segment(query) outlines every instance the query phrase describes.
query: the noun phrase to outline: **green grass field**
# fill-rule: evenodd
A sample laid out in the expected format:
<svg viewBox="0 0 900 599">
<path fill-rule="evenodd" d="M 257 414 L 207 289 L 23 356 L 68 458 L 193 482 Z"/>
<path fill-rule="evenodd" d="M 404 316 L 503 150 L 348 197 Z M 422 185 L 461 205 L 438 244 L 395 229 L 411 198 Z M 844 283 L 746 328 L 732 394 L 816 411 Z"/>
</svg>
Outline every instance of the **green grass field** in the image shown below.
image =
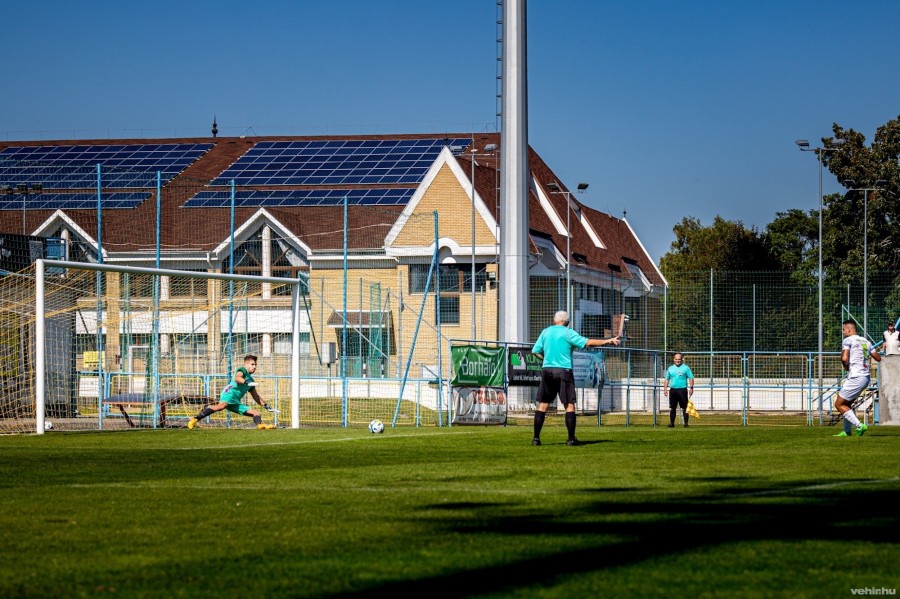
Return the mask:
<svg viewBox="0 0 900 599">
<path fill-rule="evenodd" d="M 545 426 L 543 447 L 531 447 L 531 426 L 390 429 L 376 436 L 362 428 L 259 431 L 200 429 L 0 436 L 0 535 L 0 595 L 5 597 L 140 596 L 170 597 L 367 596 L 623 597 L 845 597 L 857 589 L 898 589 L 900 578 L 900 429 L 873 426 L 863 438 L 834 439 L 835 427 L 693 427 L 689 429 L 594 427 L 583 417 L 578 432 L 585 445 L 567 448 L 562 426 Z"/>
</svg>

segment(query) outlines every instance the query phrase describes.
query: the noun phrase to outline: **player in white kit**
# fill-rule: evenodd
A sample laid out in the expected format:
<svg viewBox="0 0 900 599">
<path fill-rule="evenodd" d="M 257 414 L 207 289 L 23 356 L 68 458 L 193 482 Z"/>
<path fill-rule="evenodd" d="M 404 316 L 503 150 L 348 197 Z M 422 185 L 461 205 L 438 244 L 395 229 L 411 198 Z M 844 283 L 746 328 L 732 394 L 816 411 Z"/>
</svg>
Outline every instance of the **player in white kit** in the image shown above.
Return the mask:
<svg viewBox="0 0 900 599">
<path fill-rule="evenodd" d="M 869 355 L 877 361 L 881 361 L 881 355 L 871 346 L 866 338 L 858 335 L 856 325 L 853 320 L 845 320 L 842 327 L 844 338 L 842 344 L 841 361 L 844 369 L 848 371 L 847 377 L 840 390 L 834 406 L 843 415 L 844 431 L 834 436 L 846 437 L 850 436 L 854 428 L 856 436 L 862 436 L 867 430 L 867 425 L 861 423 L 851 407 L 854 400 L 870 385 Z"/>
</svg>

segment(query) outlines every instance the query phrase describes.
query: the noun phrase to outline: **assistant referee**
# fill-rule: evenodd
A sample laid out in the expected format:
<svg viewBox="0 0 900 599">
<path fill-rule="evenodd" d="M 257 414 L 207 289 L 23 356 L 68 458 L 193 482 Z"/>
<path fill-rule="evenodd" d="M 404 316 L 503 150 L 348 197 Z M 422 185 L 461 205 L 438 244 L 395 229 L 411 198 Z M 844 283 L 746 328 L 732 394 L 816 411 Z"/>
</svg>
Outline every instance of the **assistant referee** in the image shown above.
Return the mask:
<svg viewBox="0 0 900 599">
<path fill-rule="evenodd" d="M 674 364 L 667 369 L 665 377 L 664 390 L 664 395 L 669 397 L 670 411 L 670 419 L 669 428 L 673 428 L 676 416 L 676 409 L 680 406 L 682 410 L 684 427 L 688 427 L 689 416 L 687 412 L 688 398 L 693 395 L 694 383 L 694 376 L 689 366 L 683 363 L 683 357 L 681 353 L 676 353 L 673 358 Z"/>
</svg>

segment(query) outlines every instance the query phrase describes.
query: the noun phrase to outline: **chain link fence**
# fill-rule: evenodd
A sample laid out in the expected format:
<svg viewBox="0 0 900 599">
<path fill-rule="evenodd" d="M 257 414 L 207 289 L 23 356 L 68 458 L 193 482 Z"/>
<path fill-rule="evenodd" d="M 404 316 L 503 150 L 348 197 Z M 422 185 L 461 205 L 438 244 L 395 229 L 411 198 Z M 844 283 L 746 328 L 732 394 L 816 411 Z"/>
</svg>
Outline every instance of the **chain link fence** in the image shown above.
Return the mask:
<svg viewBox="0 0 900 599">
<path fill-rule="evenodd" d="M 441 194 L 455 194 L 454 210 L 423 204 L 412 216 L 403 212 L 405 204 L 343 206 L 343 198 L 331 197 L 298 211 L 259 201 L 260 190 L 245 189 L 189 169 L 175 179 L 133 169 L 48 165 L 18 163 L 39 185 L 12 190 L 0 218 L 2 230 L 32 232 L 64 239 L 67 261 L 102 262 L 112 257 L 121 264 L 298 279 L 304 281 L 301 375 L 310 380 L 342 378 L 342 394 L 377 398 L 370 409 L 323 411 L 317 421 L 342 424 L 378 417 L 390 422 L 393 413 L 412 414 L 409 423 L 439 422 L 437 415 L 423 418 L 420 409 L 394 409 L 408 384 L 427 399 L 436 414 L 442 409 L 443 382 L 450 375 L 449 341 L 453 337 L 497 342 L 499 284 L 496 223 L 482 214 L 498 214 L 498 197 L 476 198 L 453 178 L 435 180 Z M 644 290 L 625 277 L 609 273 L 571 281 L 564 275 L 531 277 L 527 290 L 532 340 L 551 322 L 553 313 L 571 303 L 574 328 L 588 337 L 607 337 L 621 332 L 628 359 L 610 359 L 610 390 L 623 389 L 626 395 L 602 405 L 602 410 L 638 416 L 632 400 L 659 410 L 658 377 L 673 350 L 688 354 L 712 395 L 724 380 L 729 389 L 745 388 L 748 379 L 786 395 L 788 387 L 808 386 L 807 378 L 839 378 L 841 370 L 832 358 L 840 346 L 842 319 L 851 318 L 877 343 L 887 322 L 900 316 L 900 294 L 893 273 L 869 272 L 867 280 L 839 281 L 826 275 L 820 315 L 817 280 L 799 284 L 796 273 L 706 271 L 671 274 L 668 289 Z M 211 365 L 205 353 L 212 347 L 229 349 L 216 357 L 216 370 L 229 371 L 221 356 L 260 355 L 260 370 L 277 377 L 287 372 L 288 332 L 262 329 L 249 319 L 212 343 L 190 325 L 164 333 L 162 342 L 187 363 Z M 112 292 L 120 305 L 143 303 L 159 292 L 169 304 L 191 314 L 209 291 L 189 278 L 164 280 L 159 290 L 140 277 L 122 278 L 109 290 L 107 277 L 95 277 L 95 303 Z M 147 345 L 146 333 L 123 329 L 116 340 L 77 338 L 76 353 L 94 352 L 95 360 L 109 346 L 118 350 L 108 356 L 107 372 L 133 358 L 127 352 Z M 269 283 L 244 283 L 239 291 L 227 285 L 216 293 L 251 298 L 267 311 L 290 308 L 288 288 Z M 823 351 L 830 356 L 824 372 L 801 372 L 818 348 L 818 324 L 821 317 L 824 334 Z M 4 335 L 21 342 L 15 331 L 23 315 L 10 309 Z M 711 409 L 731 410 L 732 401 L 711 398 Z M 474 177 L 487 176 L 474 163 L 469 165 Z M 754 406 L 754 394 L 746 391 L 744 406 Z M 365 382 L 363 386 L 345 386 L 350 379 Z"/>
</svg>

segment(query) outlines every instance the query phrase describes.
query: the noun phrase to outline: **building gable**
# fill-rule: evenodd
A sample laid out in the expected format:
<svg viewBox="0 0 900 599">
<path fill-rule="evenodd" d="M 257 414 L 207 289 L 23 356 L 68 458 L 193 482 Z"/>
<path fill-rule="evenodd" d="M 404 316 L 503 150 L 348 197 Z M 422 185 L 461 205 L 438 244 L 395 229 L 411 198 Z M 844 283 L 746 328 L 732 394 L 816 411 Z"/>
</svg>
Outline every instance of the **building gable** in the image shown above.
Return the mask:
<svg viewBox="0 0 900 599">
<path fill-rule="evenodd" d="M 472 200 L 473 188 L 471 181 L 460 164 L 450 151 L 445 148 L 435 162 L 385 240 L 386 251 L 392 255 L 420 255 L 426 250 L 430 254 L 433 249 L 434 231 L 433 213 L 438 212 L 438 234 L 441 245 L 450 248 L 454 255 L 471 255 L 473 247 L 472 231 L 474 218 L 474 244 L 477 251 L 494 253 L 497 242 L 496 221 L 479 194 L 475 191 L 474 209 Z"/>
</svg>

